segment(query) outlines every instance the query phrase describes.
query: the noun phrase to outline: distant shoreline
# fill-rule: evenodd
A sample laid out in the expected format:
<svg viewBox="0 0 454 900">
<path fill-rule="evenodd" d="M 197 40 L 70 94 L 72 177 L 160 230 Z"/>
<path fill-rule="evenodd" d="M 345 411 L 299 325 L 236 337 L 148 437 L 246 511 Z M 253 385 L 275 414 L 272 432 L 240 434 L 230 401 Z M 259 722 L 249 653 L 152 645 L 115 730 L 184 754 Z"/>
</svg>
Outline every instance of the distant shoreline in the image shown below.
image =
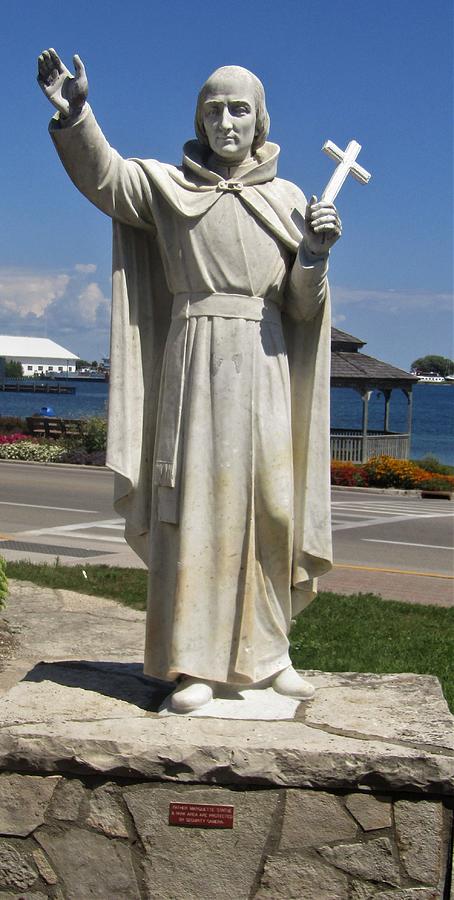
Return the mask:
<svg viewBox="0 0 454 900">
<path fill-rule="evenodd" d="M 432 390 L 433 382 L 417 381 L 413 388 L 413 423 L 410 455 L 411 459 L 421 459 L 430 454 L 443 463 L 454 466 L 454 391 Z M 76 384 L 64 378 L 64 383 L 75 388 L 75 395 L 39 394 L 12 392 L 0 392 L 0 417 L 23 418 L 38 413 L 41 406 L 50 405 L 57 417 L 76 419 L 107 418 L 107 412 L 109 384 L 103 381 L 83 379 Z M 333 388 L 331 392 L 331 423 L 333 428 L 361 428 L 362 416 L 362 403 L 359 394 L 346 388 Z M 408 413 L 408 401 L 402 390 L 395 390 L 392 395 L 389 426 L 391 431 L 404 432 Z M 369 429 L 382 429 L 384 420 L 385 404 L 383 396 L 374 391 L 369 404 Z"/>
</svg>

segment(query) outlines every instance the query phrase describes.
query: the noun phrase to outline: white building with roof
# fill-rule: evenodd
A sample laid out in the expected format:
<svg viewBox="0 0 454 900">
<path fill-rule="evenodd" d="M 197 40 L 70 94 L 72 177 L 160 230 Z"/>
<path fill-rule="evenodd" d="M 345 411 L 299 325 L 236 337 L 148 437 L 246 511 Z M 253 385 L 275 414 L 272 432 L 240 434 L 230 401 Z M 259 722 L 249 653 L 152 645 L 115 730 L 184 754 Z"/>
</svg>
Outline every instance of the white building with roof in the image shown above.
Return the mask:
<svg viewBox="0 0 454 900">
<path fill-rule="evenodd" d="M 22 337 L 18 336 L 0 335 L 0 357 L 8 361 L 21 362 L 24 376 L 29 376 L 49 374 L 59 375 L 76 372 L 76 362 L 80 357 L 48 338 Z"/>
</svg>

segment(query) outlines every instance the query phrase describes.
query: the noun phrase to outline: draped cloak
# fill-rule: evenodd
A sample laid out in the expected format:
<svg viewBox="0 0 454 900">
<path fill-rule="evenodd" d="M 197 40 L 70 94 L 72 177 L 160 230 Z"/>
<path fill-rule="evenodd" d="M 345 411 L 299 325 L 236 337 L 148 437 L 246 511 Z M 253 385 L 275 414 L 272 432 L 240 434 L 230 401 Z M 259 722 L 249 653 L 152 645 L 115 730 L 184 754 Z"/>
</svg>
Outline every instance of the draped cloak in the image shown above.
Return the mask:
<svg viewBox="0 0 454 900">
<path fill-rule="evenodd" d="M 74 184 L 113 220 L 113 289 L 108 444 L 107 464 L 115 473 L 115 508 L 125 519 L 125 539 L 151 570 L 145 672 L 168 679 L 181 672 L 213 680 L 239 682 L 258 681 L 288 665 L 287 644 L 282 642 L 291 620 L 314 596 L 317 577 L 330 569 L 332 565 L 329 472 L 329 378 L 330 344 L 329 293 L 324 259 L 307 260 L 302 244 L 306 198 L 296 186 L 275 176 L 278 146 L 268 143 L 257 152 L 253 166 L 232 182 L 207 169 L 205 149 L 195 141 L 186 144 L 182 168 L 147 160 L 124 160 L 108 145 L 88 106 L 74 125 L 52 121 L 50 130 L 58 152 Z M 289 575 L 291 603 L 277 626 L 276 649 L 260 659 L 260 647 L 251 647 L 250 612 L 239 588 L 235 597 L 214 596 L 214 608 L 204 607 L 212 618 L 213 649 L 205 663 L 195 631 L 209 641 L 208 623 L 201 623 L 195 578 L 190 599 L 180 611 L 166 590 L 184 580 L 180 532 L 182 481 L 192 478 L 184 463 L 189 387 L 193 381 L 189 348 L 195 329 L 207 322 L 217 325 L 210 342 L 211 387 L 215 381 L 217 361 L 213 362 L 213 335 L 220 335 L 220 346 L 229 339 L 227 326 L 234 318 L 255 329 L 255 344 L 278 327 L 285 343 L 264 351 L 285 361 L 276 377 L 287 392 L 286 369 L 288 360 L 288 406 L 291 435 L 291 538 Z M 181 235 L 194 229 L 228 193 L 237 219 L 246 212 L 273 239 L 286 261 L 287 277 L 265 297 L 234 289 L 213 292 L 175 289 L 175 270 L 184 263 Z M 248 561 L 240 565 L 253 573 L 248 602 L 254 604 L 258 569 L 265 594 L 269 583 L 264 557 L 273 555 L 274 546 L 260 547 L 260 527 L 246 521 Z M 211 581 L 221 566 L 210 543 L 211 520 L 193 522 L 185 510 L 190 532 L 215 560 Z M 267 611 L 271 620 L 257 637 L 269 642 L 276 611 Z M 179 655 L 178 618 L 190 632 Z M 214 635 L 219 621 L 226 632 L 219 648 Z M 175 569 L 170 579 L 153 577 L 170 566 Z M 220 230 L 219 253 L 231 237 Z M 227 640 L 229 661 L 220 658 Z M 234 612 L 220 612 L 229 603 Z"/>
</svg>

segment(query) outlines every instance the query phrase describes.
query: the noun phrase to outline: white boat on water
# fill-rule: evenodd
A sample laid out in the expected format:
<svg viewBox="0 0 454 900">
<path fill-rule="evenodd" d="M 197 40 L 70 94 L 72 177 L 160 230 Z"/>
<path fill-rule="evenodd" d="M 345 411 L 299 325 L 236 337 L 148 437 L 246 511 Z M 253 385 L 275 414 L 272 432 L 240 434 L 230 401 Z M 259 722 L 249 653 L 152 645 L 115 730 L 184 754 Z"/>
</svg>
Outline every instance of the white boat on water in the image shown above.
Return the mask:
<svg viewBox="0 0 454 900">
<path fill-rule="evenodd" d="M 424 383 L 444 384 L 448 381 L 454 381 L 454 376 L 447 376 L 446 378 L 436 373 L 424 373 L 422 374 L 416 373 L 416 378 L 417 376 L 419 382 Z"/>
</svg>

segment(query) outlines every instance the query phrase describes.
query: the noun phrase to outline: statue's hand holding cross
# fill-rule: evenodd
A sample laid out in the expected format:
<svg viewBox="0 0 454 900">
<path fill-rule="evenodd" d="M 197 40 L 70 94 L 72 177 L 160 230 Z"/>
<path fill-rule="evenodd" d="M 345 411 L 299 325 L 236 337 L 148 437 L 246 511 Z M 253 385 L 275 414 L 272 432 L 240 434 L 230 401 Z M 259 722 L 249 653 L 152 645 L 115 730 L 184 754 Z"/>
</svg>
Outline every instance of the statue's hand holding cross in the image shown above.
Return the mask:
<svg viewBox="0 0 454 900">
<path fill-rule="evenodd" d="M 330 141 L 326 141 L 322 149 L 330 156 L 338 162 L 338 164 L 319 201 L 314 194 L 311 199 L 306 210 L 306 229 L 304 239 L 305 246 L 309 249 L 312 254 L 325 255 L 341 235 L 341 223 L 336 209 L 333 203 L 349 173 L 362 183 L 368 183 L 371 175 L 355 161 L 362 147 L 358 142 L 351 140 L 344 151 Z"/>
<path fill-rule="evenodd" d="M 326 255 L 341 235 L 342 231 L 341 221 L 337 211 L 333 203 L 326 201 L 322 198 L 319 202 L 314 194 L 306 207 L 304 239 L 303 240 L 304 247 L 312 254 L 318 256 Z"/>
</svg>

